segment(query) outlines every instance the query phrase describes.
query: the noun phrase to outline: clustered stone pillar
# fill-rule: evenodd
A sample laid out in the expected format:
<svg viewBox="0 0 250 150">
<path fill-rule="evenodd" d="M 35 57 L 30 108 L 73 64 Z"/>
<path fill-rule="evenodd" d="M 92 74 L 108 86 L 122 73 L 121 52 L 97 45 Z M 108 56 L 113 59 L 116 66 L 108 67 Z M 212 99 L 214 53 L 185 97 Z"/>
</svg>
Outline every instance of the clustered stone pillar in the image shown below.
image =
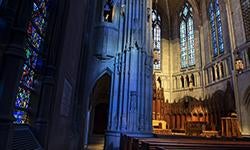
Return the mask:
<svg viewBox="0 0 250 150">
<path fill-rule="evenodd" d="M 41 88 L 40 103 L 39 102 L 38 110 L 35 122 L 35 130 L 36 138 L 37 136 L 39 142 L 44 149 L 48 149 L 49 145 L 48 141 L 49 141 L 50 136 L 49 134 L 52 124 L 50 121 L 53 111 L 52 111 L 54 107 L 53 106 L 55 98 L 55 93 L 56 79 L 55 80 L 56 72 L 56 65 L 58 54 L 58 50 L 61 45 L 57 45 L 59 44 L 61 39 L 60 35 L 64 33 L 61 32 L 62 28 L 63 28 L 61 24 L 64 19 L 59 17 L 63 11 L 57 11 L 61 13 L 51 13 L 49 16 L 49 21 L 46 30 L 46 37 L 44 45 L 43 54 L 44 52 L 44 64 L 45 74 L 43 74 L 43 76 Z M 65 3 L 59 0 L 60 1 L 54 0 L 56 1 L 50 1 L 50 7 L 56 7 L 56 9 L 59 9 L 64 8 Z M 63 3 L 58 3 L 59 1 Z M 46 40 L 50 39 L 50 41 Z"/>
<path fill-rule="evenodd" d="M 147 47 L 146 38 L 147 2 L 143 0 L 125 0 L 120 3 L 126 5 L 124 17 L 120 22 L 120 27 L 122 36 L 121 41 L 121 50 L 116 57 L 112 90 L 110 110 L 111 110 L 109 121 L 108 130 L 106 134 L 105 149 L 119 149 L 120 137 L 123 134 L 140 137 L 151 136 L 152 134 L 152 63 L 152 56 L 150 47 Z"/>
<path fill-rule="evenodd" d="M 4 2 L 2 7 L 0 20 L 1 24 L 0 29 L 0 43 L 4 49 L 0 50 L 4 52 L 3 59 L 2 73 L 0 79 L 0 149 L 3 150 L 7 149 L 11 149 L 12 128 L 13 120 L 13 115 L 12 117 L 13 112 L 14 104 L 20 79 L 22 74 L 22 69 L 24 62 L 25 57 L 24 44 L 27 23 L 31 15 L 32 7 L 32 0 L 9 0 Z"/>
</svg>

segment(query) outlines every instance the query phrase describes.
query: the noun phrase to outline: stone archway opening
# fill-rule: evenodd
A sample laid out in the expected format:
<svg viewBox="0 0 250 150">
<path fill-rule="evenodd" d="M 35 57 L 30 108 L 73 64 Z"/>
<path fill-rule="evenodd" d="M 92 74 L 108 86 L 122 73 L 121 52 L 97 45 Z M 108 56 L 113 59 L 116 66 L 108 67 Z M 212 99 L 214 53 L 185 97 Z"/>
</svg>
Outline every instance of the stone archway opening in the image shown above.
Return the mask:
<svg viewBox="0 0 250 150">
<path fill-rule="evenodd" d="M 90 114 L 89 129 L 88 148 L 91 149 L 99 149 L 99 148 L 104 146 L 104 139 L 105 133 L 107 129 L 108 121 L 109 103 L 110 97 L 111 77 L 109 74 L 106 73 L 100 77 L 96 82 L 94 88 L 93 86 L 92 92 L 90 95 Z"/>
<path fill-rule="evenodd" d="M 100 135 L 104 135 L 105 133 L 106 127 L 107 129 L 107 125 L 108 109 L 108 103 L 100 103 L 95 106 L 95 110 L 93 120 L 94 124 L 93 122 L 93 134 Z"/>
</svg>

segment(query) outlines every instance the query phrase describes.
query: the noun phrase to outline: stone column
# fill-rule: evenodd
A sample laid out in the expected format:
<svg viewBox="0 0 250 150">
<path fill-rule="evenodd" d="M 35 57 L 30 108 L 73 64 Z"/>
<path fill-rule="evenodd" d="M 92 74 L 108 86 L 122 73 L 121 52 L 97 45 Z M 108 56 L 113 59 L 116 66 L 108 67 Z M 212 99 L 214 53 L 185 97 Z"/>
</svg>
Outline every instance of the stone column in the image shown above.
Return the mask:
<svg viewBox="0 0 250 150">
<path fill-rule="evenodd" d="M 4 150 L 11 149 L 12 132 L 13 114 L 14 103 L 16 98 L 17 90 L 22 73 L 22 68 L 24 63 L 25 55 L 24 46 L 24 42 L 26 31 L 26 27 L 28 20 L 31 16 L 32 2 L 31 0 L 8 0 L 3 7 L 3 15 L 0 19 L 1 24 L 0 29 L 0 44 L 5 44 L 4 58 L 3 62 L 3 66 L 0 83 L 0 143 L 0 149 Z"/>
<path fill-rule="evenodd" d="M 47 39 L 53 39 L 50 41 L 51 45 L 47 45 L 46 41 L 44 47 L 44 58 L 45 56 L 44 61 L 46 62 L 45 71 L 46 73 L 43 78 L 42 82 L 41 91 L 40 102 L 38 107 L 38 111 L 35 122 L 35 130 L 36 136 L 38 140 L 44 149 L 48 149 L 49 133 L 49 120 L 51 115 L 52 117 L 51 110 L 51 106 L 53 102 L 54 98 L 55 77 L 56 69 L 56 59 L 57 53 L 55 49 L 57 49 L 56 45 L 58 41 L 58 37 L 54 37 L 52 36 L 56 36 L 61 27 L 57 27 L 59 26 L 61 20 L 59 21 L 55 22 L 49 22 L 47 30 L 48 31 L 46 32 L 51 34 L 46 34 Z M 55 14 L 51 16 L 52 19 L 55 18 Z"/>
<path fill-rule="evenodd" d="M 49 136 L 48 138 L 49 129 L 48 127 L 49 125 L 49 120 L 51 113 L 51 103 L 53 100 L 54 92 L 53 94 L 55 83 L 54 75 L 55 69 L 55 67 L 53 66 L 48 66 L 46 70 L 47 73 L 44 78 L 42 83 L 41 96 L 39 107 L 39 109 L 35 124 L 36 132 L 36 136 L 37 136 L 40 143 L 44 149 L 47 149 Z"/>
<path fill-rule="evenodd" d="M 67 6 L 67 2 L 64 0 L 50 0 L 50 7 L 55 9 L 57 13 L 49 13 L 49 19 L 48 24 L 46 30 L 46 37 L 44 45 L 44 55 L 45 73 L 42 82 L 41 89 L 40 102 L 38 107 L 38 111 L 35 122 L 35 128 L 36 136 L 41 145 L 44 149 L 48 149 L 48 142 L 50 138 L 50 128 L 52 125 L 50 121 L 52 117 L 53 113 L 53 106 L 55 98 L 55 91 L 56 81 L 55 77 L 57 72 L 56 71 L 56 67 L 57 59 L 60 59 L 60 55 L 57 53 L 62 49 L 60 44 L 64 38 L 63 39 L 64 32 L 62 32 L 66 26 L 62 23 L 68 18 L 57 17 L 67 14 L 68 10 Z"/>
<path fill-rule="evenodd" d="M 147 31 L 146 26 L 147 22 L 145 17 L 147 12 L 146 2 L 142 0 L 121 0 L 119 4 L 125 4 L 125 12 L 123 16 L 120 16 L 119 28 L 124 29 L 118 33 L 122 35 L 118 41 L 122 43 L 120 54 L 120 58 L 115 59 L 119 61 L 114 64 L 120 69 L 115 75 L 115 80 L 113 80 L 115 94 L 112 96 L 113 100 L 112 99 L 113 104 L 112 104 L 110 109 L 112 118 L 117 118 L 117 122 L 114 120 L 110 121 L 117 124 L 107 125 L 113 127 L 106 134 L 105 149 L 119 149 L 120 145 L 120 140 L 121 134 L 127 134 L 131 136 L 140 137 L 151 137 L 152 135 L 151 131 L 152 127 L 152 75 L 151 50 L 148 54 L 148 49 L 145 35 Z"/>
</svg>

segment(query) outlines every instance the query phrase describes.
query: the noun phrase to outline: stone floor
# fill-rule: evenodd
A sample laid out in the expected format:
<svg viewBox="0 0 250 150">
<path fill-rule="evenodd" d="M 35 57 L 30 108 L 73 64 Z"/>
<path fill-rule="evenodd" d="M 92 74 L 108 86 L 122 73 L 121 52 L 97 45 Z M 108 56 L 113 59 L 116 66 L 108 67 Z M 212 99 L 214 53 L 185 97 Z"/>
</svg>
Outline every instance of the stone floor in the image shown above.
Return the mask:
<svg viewBox="0 0 250 150">
<path fill-rule="evenodd" d="M 89 142 L 87 150 L 103 150 L 104 148 L 104 136 L 102 135 L 94 135 L 90 137 L 89 138 Z"/>
<path fill-rule="evenodd" d="M 103 145 L 104 146 L 103 144 L 92 144 L 88 146 L 87 150 L 103 150 L 104 149 Z"/>
</svg>

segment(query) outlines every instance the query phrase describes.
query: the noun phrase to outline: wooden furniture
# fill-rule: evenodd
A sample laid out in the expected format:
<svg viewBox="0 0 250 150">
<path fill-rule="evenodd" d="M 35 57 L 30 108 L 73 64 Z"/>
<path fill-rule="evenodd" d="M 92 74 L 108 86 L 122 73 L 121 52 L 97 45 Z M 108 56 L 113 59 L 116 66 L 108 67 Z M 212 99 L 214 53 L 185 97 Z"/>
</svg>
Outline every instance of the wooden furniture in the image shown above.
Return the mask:
<svg viewBox="0 0 250 150">
<path fill-rule="evenodd" d="M 238 149 L 242 150 L 246 150 L 250 149 L 250 141 L 244 141 L 239 139 L 235 140 L 227 140 L 218 138 L 214 139 L 210 139 L 199 137 L 201 138 L 193 137 L 184 137 L 178 136 L 180 137 L 174 136 L 164 136 L 160 138 L 154 137 L 156 138 L 144 138 L 132 137 L 124 135 L 123 134 L 121 141 L 121 150 L 157 150 L 178 149 L 193 149 L 191 150 L 198 149 L 206 149 L 215 150 L 220 149 L 224 150 L 228 149 L 233 150 L 238 150 Z"/>
<path fill-rule="evenodd" d="M 218 131 L 202 131 L 202 132 L 201 136 L 209 138 L 212 137 L 219 137 Z"/>
<path fill-rule="evenodd" d="M 200 136 L 202 132 L 203 131 L 205 130 L 206 122 L 196 121 L 190 121 L 186 122 L 186 135 L 193 136 Z"/>
<path fill-rule="evenodd" d="M 221 120 L 221 136 L 230 137 L 240 137 L 241 135 L 240 131 L 239 126 L 238 118 L 236 117 L 222 117 Z"/>
</svg>

